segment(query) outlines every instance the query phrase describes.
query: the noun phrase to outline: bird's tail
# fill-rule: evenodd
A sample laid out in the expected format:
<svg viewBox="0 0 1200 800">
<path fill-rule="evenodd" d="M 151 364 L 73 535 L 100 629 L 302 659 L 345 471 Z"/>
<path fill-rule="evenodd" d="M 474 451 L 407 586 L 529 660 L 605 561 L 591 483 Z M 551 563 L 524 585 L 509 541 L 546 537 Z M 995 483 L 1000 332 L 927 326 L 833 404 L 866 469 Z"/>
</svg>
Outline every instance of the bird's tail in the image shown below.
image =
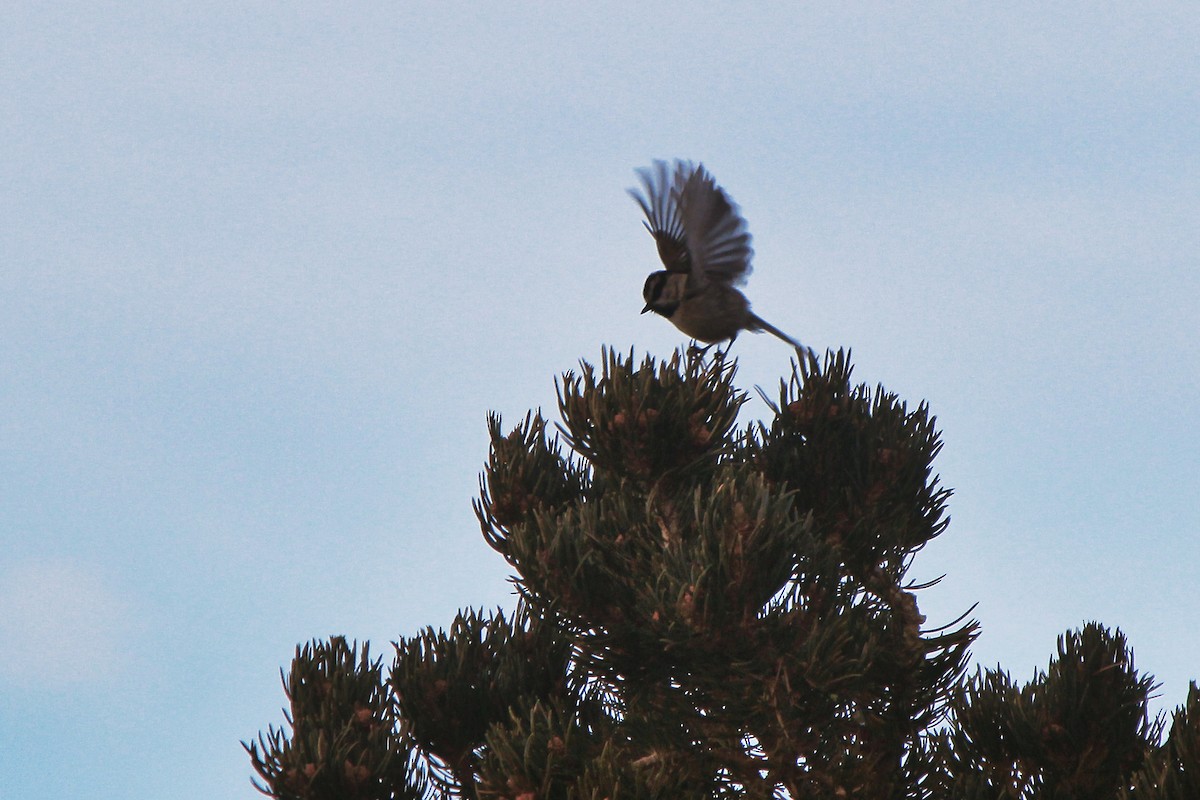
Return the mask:
<svg viewBox="0 0 1200 800">
<path fill-rule="evenodd" d="M 801 344 L 800 342 L 784 333 L 772 325 L 756 315 L 751 313 L 752 322 L 758 330 L 768 332 L 791 345 L 798 350 L 806 354 L 811 358 L 815 359 L 815 353 L 811 348 Z"/>
</svg>

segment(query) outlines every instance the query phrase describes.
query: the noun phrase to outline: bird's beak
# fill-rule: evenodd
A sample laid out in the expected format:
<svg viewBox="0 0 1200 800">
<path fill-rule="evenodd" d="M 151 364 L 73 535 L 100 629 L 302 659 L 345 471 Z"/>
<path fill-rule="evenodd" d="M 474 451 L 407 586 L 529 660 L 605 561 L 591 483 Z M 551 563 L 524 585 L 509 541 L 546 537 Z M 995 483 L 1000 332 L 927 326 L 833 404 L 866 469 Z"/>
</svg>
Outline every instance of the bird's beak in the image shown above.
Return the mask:
<svg viewBox="0 0 1200 800">
<path fill-rule="evenodd" d="M 644 314 L 652 310 L 650 305 L 648 303 L 642 310 L 640 313 Z"/>
</svg>

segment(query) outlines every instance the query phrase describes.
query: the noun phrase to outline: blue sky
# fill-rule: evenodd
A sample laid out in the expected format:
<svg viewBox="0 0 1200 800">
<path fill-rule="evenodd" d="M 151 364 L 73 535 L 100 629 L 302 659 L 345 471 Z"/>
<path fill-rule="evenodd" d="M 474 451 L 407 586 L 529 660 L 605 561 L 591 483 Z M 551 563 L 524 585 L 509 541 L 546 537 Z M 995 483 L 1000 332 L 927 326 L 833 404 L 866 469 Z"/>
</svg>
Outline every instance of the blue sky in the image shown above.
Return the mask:
<svg viewBox="0 0 1200 800">
<path fill-rule="evenodd" d="M 279 674 L 297 643 L 340 632 L 380 651 L 424 625 L 445 626 L 460 607 L 511 605 L 504 563 L 482 543 L 470 506 L 486 451 L 485 413 L 553 409 L 553 377 L 608 345 L 665 356 L 683 340 L 664 320 L 641 314 L 640 288 L 656 257 L 625 189 L 654 157 L 701 159 L 740 204 L 754 236 L 756 270 L 746 290 L 760 315 L 817 349 L 852 347 L 859 379 L 932 404 L 947 443 L 936 467 L 954 492 L 950 530 L 917 558 L 916 576 L 948 576 L 920 599 L 931 625 L 949 621 L 975 602 L 983 628 L 974 657 L 1026 678 L 1052 655 L 1057 634 L 1093 618 L 1126 631 L 1142 667 L 1164 682 L 1156 708 L 1181 703 L 1200 662 L 1199 544 L 1200 352 L 1196 332 L 1200 238 L 1200 18 L 1189 3 L 1095 4 L 839 4 L 825 8 L 752 3 L 493 4 L 11 3 L 0 27 L 0 577 L 0 795 L 30 798 L 255 797 L 239 742 L 282 720 Z M 736 344 L 742 386 L 774 387 L 791 354 L 775 339 L 745 335 Z"/>
</svg>

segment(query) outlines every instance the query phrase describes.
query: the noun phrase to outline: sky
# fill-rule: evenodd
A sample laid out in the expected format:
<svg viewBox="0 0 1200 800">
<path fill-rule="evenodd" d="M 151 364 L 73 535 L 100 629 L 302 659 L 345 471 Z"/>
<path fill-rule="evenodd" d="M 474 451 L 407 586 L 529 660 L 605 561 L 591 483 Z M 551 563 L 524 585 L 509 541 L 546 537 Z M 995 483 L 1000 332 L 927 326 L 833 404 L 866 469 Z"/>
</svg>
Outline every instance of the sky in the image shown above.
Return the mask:
<svg viewBox="0 0 1200 800">
<path fill-rule="evenodd" d="M 512 425 L 532 407 L 554 413 L 554 378 L 609 346 L 664 357 L 685 341 L 664 319 L 640 314 L 642 282 L 657 260 L 627 189 L 654 157 L 702 160 L 741 207 L 755 241 L 755 271 L 746 289 L 758 314 L 817 350 L 851 348 L 858 379 L 932 406 L 946 444 L 934 467 L 953 492 L 950 529 L 917 557 L 913 577 L 947 577 L 919 598 L 931 626 L 951 621 L 974 603 L 982 626 L 972 663 L 1006 668 L 1023 681 L 1047 664 L 1061 633 L 1096 619 L 1127 634 L 1139 667 L 1163 683 L 1153 708 L 1173 709 L 1199 674 L 1200 356 L 1196 326 L 1200 240 L 1200 17 L 1191 3 L 819 4 L 715 3 L 33 3 L 11 0 L 0 17 L 0 694 L 0 797 L 255 798 L 242 742 L 283 721 L 280 675 L 299 643 L 343 633 L 390 660 L 392 640 L 451 622 L 458 608 L 513 606 L 506 565 L 482 540 L 470 504 L 487 451 L 486 413 L 497 410 Z M 739 386 L 774 390 L 793 353 L 769 335 L 738 338 Z M 756 398 L 742 421 L 767 413 Z"/>
</svg>

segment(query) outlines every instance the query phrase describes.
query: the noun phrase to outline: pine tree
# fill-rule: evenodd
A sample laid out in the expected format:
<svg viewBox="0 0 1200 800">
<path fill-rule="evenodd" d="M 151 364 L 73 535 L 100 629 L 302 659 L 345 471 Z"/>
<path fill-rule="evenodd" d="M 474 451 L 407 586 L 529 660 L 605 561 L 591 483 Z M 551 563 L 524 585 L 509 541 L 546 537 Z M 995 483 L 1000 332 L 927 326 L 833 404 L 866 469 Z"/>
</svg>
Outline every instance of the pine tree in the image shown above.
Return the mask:
<svg viewBox="0 0 1200 800">
<path fill-rule="evenodd" d="M 1160 748 L 1161 721 L 1147 718 L 1153 679 L 1137 672 L 1123 637 L 1094 624 L 1064 637 L 1048 671 L 1020 689 L 1000 670 L 963 675 L 977 625 L 967 617 L 928 627 L 908 572 L 915 553 L 947 529 L 946 491 L 931 469 L 941 441 L 925 404 L 911 410 L 892 393 L 853 384 L 846 354 L 804 359 L 780 385 L 768 422 L 737 426 L 747 395 L 734 387 L 735 363 L 681 351 L 665 362 L 605 352 L 598 370 L 586 362 L 559 382 L 559 429 L 532 413 L 511 431 L 490 417 L 491 446 L 476 507 L 484 539 L 510 564 L 519 601 L 514 613 L 462 611 L 445 633 L 432 628 L 398 643 L 390 672 L 340 637 L 299 648 L 284 687 L 291 704 L 291 736 L 273 728 L 246 746 L 265 794 L 283 799 L 462 797 L 477 800 L 664 798 L 1194 798 L 1200 757 L 1200 698 L 1194 689 Z"/>
</svg>

